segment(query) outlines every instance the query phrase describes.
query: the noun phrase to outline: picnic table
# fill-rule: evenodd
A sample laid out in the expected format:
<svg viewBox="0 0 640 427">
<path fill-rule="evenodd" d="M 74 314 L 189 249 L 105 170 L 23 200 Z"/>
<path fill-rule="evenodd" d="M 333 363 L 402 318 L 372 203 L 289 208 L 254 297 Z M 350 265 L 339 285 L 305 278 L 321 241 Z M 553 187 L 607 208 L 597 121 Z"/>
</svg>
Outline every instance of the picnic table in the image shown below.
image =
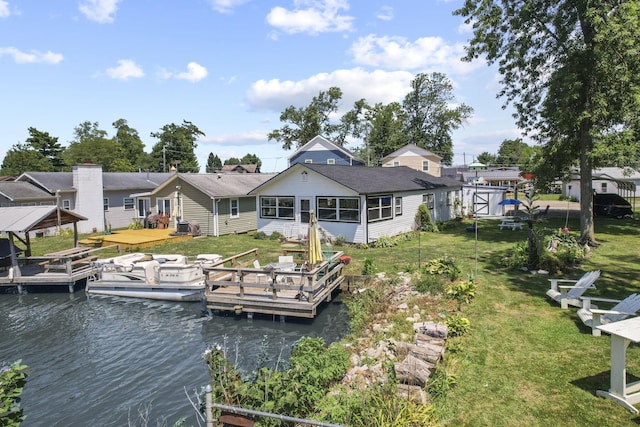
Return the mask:
<svg viewBox="0 0 640 427">
<path fill-rule="evenodd" d="M 636 343 L 640 342 L 640 317 L 636 317 L 620 321 L 598 326 L 598 329 L 611 335 L 611 357 L 610 380 L 610 387 L 608 391 L 602 390 L 596 390 L 598 396 L 610 399 L 624 407 L 633 413 L 638 415 L 639 411 L 632 405 L 640 403 L 640 381 L 636 381 L 631 383 L 627 383 L 626 366 L 626 350 L 631 342 Z"/>
<path fill-rule="evenodd" d="M 90 255 L 91 249 L 84 247 L 75 247 L 70 249 L 44 254 L 48 259 L 39 264 L 43 266 L 45 274 L 53 270 L 60 270 L 65 271 L 70 274 L 74 267 L 88 265 L 91 261 L 95 261 L 98 257 L 95 255 Z"/>
<path fill-rule="evenodd" d="M 499 224 L 499 229 L 502 230 L 505 228 L 509 228 L 513 230 L 519 229 L 523 229 L 523 225 L 525 225 L 521 222 L 517 222 L 514 218 L 504 218 L 500 221 L 502 222 Z"/>
</svg>

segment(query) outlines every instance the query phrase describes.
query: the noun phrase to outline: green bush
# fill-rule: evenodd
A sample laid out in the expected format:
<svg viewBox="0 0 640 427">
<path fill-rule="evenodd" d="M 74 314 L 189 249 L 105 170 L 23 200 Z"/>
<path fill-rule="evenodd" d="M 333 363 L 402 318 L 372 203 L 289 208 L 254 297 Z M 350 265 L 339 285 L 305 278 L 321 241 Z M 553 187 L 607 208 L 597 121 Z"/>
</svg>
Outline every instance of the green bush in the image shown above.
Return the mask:
<svg viewBox="0 0 640 427">
<path fill-rule="evenodd" d="M 334 244 L 337 246 L 344 246 L 346 242 L 346 240 L 345 236 L 341 235 L 337 235 L 334 240 Z"/>
<path fill-rule="evenodd" d="M 432 220 L 431 215 L 429 210 L 425 204 L 421 204 L 418 209 L 416 216 L 416 221 L 417 229 L 421 231 L 438 232 L 438 227 Z"/>
<path fill-rule="evenodd" d="M 275 231 L 269 236 L 269 240 L 279 240 L 284 237 L 280 232 L 276 231 Z"/>
<path fill-rule="evenodd" d="M 397 246 L 397 242 L 394 238 L 386 236 L 381 236 L 374 242 L 373 242 L 371 246 L 375 248 L 388 248 Z"/>
<path fill-rule="evenodd" d="M 20 399 L 23 389 L 26 384 L 27 372 L 27 365 L 22 365 L 20 359 L 8 366 L 4 365 L 0 366 L 0 426 L 15 427 L 19 426 L 24 419 L 23 411 L 20 405 Z"/>
<path fill-rule="evenodd" d="M 459 306 L 463 303 L 470 304 L 474 297 L 477 286 L 474 281 L 470 280 L 466 280 L 466 281 L 451 285 L 447 288 L 446 295 L 450 298 L 458 302 Z"/>
<path fill-rule="evenodd" d="M 447 317 L 445 322 L 448 328 L 448 337 L 453 337 L 466 335 L 470 329 L 470 321 L 465 317 L 456 314 Z"/>
<path fill-rule="evenodd" d="M 365 257 L 362 273 L 362 275 L 369 276 L 374 275 L 375 273 L 374 263 L 372 259 L 366 258 Z"/>
<path fill-rule="evenodd" d="M 460 268 L 458 266 L 455 259 L 445 255 L 444 257 L 433 259 L 428 261 L 423 268 L 423 271 L 428 274 L 435 275 L 439 275 L 443 276 L 447 278 L 452 282 L 459 279 L 462 273 Z"/>
<path fill-rule="evenodd" d="M 253 238 L 257 240 L 268 240 L 268 236 L 264 232 L 260 231 L 254 234 Z"/>
</svg>

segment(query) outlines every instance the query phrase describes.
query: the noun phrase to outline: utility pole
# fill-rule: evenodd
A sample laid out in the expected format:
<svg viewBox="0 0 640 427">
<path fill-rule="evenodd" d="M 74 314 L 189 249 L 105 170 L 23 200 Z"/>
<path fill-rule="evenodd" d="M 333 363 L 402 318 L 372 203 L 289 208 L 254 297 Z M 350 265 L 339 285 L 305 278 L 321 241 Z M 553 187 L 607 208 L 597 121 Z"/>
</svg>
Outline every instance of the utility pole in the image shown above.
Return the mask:
<svg viewBox="0 0 640 427">
<path fill-rule="evenodd" d="M 162 152 L 163 154 L 163 172 L 166 172 L 166 146 L 163 142 Z"/>
</svg>

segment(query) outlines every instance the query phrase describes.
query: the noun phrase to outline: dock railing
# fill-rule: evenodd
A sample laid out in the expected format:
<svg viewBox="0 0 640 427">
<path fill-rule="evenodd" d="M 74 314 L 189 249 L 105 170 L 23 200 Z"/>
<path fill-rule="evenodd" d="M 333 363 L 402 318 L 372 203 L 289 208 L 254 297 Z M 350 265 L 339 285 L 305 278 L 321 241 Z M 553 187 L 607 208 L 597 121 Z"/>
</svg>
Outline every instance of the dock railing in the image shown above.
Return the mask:
<svg viewBox="0 0 640 427">
<path fill-rule="evenodd" d="M 205 298 L 212 297 L 217 288 L 233 288 L 237 290 L 241 299 L 249 294 L 260 295 L 264 298 L 264 291 L 269 291 L 272 300 L 280 298 L 280 291 L 296 291 L 296 299 L 314 304 L 314 300 L 320 295 L 324 299 L 324 289 L 332 289 L 335 282 L 343 279 L 342 272 L 343 264 L 340 258 L 345 254 L 341 251 L 334 252 L 329 259 L 318 264 L 309 271 L 306 261 L 294 258 L 296 269 L 284 271 L 273 268 L 273 263 L 267 263 L 255 269 L 255 262 L 258 258 L 258 249 L 252 249 L 217 262 L 217 264 L 204 266 L 206 281 Z M 290 253 L 301 252 L 295 250 L 289 250 L 284 253 Z"/>
</svg>

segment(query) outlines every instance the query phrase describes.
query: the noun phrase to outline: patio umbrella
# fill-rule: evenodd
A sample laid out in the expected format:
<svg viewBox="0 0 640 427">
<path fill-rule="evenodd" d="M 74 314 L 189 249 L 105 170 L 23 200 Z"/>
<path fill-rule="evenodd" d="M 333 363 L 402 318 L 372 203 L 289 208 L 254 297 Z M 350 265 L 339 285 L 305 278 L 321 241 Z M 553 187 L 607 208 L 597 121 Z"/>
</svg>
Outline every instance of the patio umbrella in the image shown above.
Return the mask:
<svg viewBox="0 0 640 427">
<path fill-rule="evenodd" d="M 519 200 L 511 198 L 507 199 L 504 199 L 497 204 L 502 205 L 518 205 L 523 203 Z"/>
<path fill-rule="evenodd" d="M 309 254 L 309 259 L 310 268 L 313 268 L 315 264 L 322 262 L 323 258 L 318 224 L 313 209 L 310 212 L 310 217 L 308 234 Z"/>
</svg>

